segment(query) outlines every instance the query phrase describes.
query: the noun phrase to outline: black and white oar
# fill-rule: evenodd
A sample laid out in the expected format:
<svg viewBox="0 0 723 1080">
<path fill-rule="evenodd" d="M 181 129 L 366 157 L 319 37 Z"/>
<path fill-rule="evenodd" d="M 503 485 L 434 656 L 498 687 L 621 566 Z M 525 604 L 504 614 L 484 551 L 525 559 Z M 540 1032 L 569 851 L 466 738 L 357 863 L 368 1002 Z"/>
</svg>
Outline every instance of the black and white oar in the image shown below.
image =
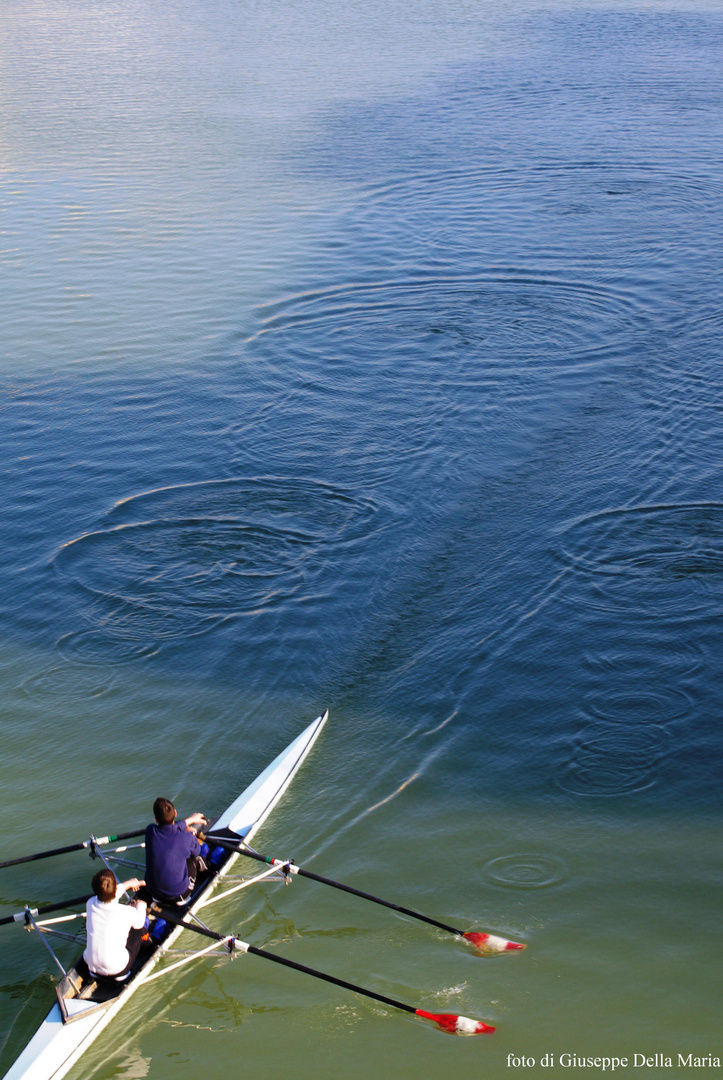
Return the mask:
<svg viewBox="0 0 723 1080">
<path fill-rule="evenodd" d="M 16 922 L 28 923 L 26 916 L 28 912 L 34 916 L 47 914 L 59 910 L 67 909 L 85 904 L 92 894 L 85 894 L 85 895 L 64 901 L 55 903 L 39 908 L 26 908 L 22 911 L 6 917 L 0 918 L 0 925 L 4 925 Z"/>
<path fill-rule="evenodd" d="M 405 907 L 304 869 L 289 861 L 275 859 L 262 855 L 244 843 L 240 837 L 234 841 L 228 829 L 226 835 L 207 834 L 207 840 L 272 866 L 276 866 L 288 873 L 299 875 L 365 899 L 449 932 L 471 944 L 479 954 L 488 956 L 523 950 L 526 946 L 497 935 L 479 931 L 465 931 Z"/>
<path fill-rule="evenodd" d="M 446 1013 L 436 1014 L 423 1010 L 304 965 L 282 957 L 244 942 L 232 935 L 223 935 L 197 925 L 187 923 L 181 918 L 153 904 L 151 912 L 161 919 L 223 943 L 231 950 L 236 949 L 296 970 L 378 1001 L 424 1019 L 431 1020 L 448 1033 L 463 1035 L 489 1034 L 495 1031 L 495 1027 L 460 1015 Z"/>
<path fill-rule="evenodd" d="M 111 843 L 144 835 L 145 829 L 91 839 L 82 842 L 21 857 L 5 861 L 0 863 L 0 869 L 75 851 L 91 848 L 93 843 L 98 845 Z"/>
</svg>

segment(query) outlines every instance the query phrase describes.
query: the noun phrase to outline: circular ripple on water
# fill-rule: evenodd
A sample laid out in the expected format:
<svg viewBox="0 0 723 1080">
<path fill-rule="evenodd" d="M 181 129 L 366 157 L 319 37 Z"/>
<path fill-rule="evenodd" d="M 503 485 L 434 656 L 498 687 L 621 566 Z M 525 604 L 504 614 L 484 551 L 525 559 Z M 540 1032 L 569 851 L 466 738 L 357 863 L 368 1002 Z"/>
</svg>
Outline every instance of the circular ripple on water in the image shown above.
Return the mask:
<svg viewBox="0 0 723 1080">
<path fill-rule="evenodd" d="M 621 641 L 619 621 L 616 614 L 611 617 L 611 633 L 615 640 L 614 646 L 608 649 L 601 645 L 601 634 L 597 634 L 591 648 L 583 653 L 584 667 L 608 688 L 617 684 L 621 690 L 627 690 L 632 685 L 642 685 L 656 693 L 677 695 L 680 691 L 667 684 L 675 684 L 677 688 L 685 681 L 699 675 L 707 665 L 706 654 L 699 641 L 671 634 L 670 628 L 665 622 L 656 627 L 647 625 L 644 637 Z"/>
<path fill-rule="evenodd" d="M 528 232 L 531 215 L 538 214 L 541 203 L 570 211 L 570 195 L 573 184 L 582 203 L 599 202 L 600 196 L 644 200 L 649 209 L 654 206 L 662 213 L 688 214 L 698 222 L 703 202 L 715 213 L 723 191 L 719 176 L 709 173 L 703 176 L 698 168 L 677 161 L 673 170 L 667 164 L 627 163 L 623 169 L 614 163 L 595 161 L 538 162 L 532 168 L 456 163 L 445 156 L 443 167 L 423 172 L 417 167 L 410 173 L 369 188 L 355 212 L 355 220 L 360 221 L 378 236 L 381 210 L 388 233 L 395 228 L 420 243 L 420 255 L 427 236 L 429 222 L 444 219 L 448 229 L 460 239 L 468 237 L 470 247 L 479 242 L 480 220 L 485 222 L 485 232 L 496 225 L 502 233 Z M 532 245 L 539 234 L 535 231 L 529 238 Z"/>
<path fill-rule="evenodd" d="M 245 342 L 247 350 L 269 346 L 276 364 L 288 371 L 285 353 L 286 338 L 305 379 L 313 365 L 320 380 L 337 381 L 339 360 L 343 355 L 345 379 L 367 379 L 383 368 L 386 376 L 409 384 L 418 393 L 414 372 L 427 371 L 435 376 L 436 392 L 481 383 L 489 388 L 500 373 L 508 377 L 546 367 L 563 370 L 568 359 L 583 363 L 586 353 L 595 361 L 614 352 L 633 322 L 645 319 L 645 310 L 632 293 L 553 272 L 544 275 L 526 268 L 481 271 L 476 267 L 461 271 L 451 265 L 415 278 L 343 285 L 330 289 L 313 291 L 269 304 L 260 309 L 261 329 Z M 486 361 L 476 371 L 472 362 L 478 356 Z M 356 354 L 360 361 L 358 368 L 348 362 Z M 449 365 L 455 355 L 460 363 Z"/>
<path fill-rule="evenodd" d="M 142 636 L 138 640 L 133 631 L 118 629 L 97 630 L 72 632 L 64 635 L 56 642 L 56 648 L 63 654 L 74 660 L 90 664 L 121 663 L 128 662 L 152 655 L 157 649 L 157 645 Z"/>
<path fill-rule="evenodd" d="M 104 674 L 98 671 L 97 667 L 84 668 L 75 664 L 49 667 L 28 677 L 22 682 L 21 687 L 27 694 L 61 698 L 71 700 L 97 697 L 109 691 L 114 678 L 108 671 Z"/>
<path fill-rule="evenodd" d="M 607 511 L 580 519 L 565 530 L 561 545 L 564 559 L 578 574 L 591 580 L 591 588 L 585 596 L 575 592 L 574 600 L 605 609 L 625 607 L 647 615 L 672 612 L 677 616 L 705 613 L 718 614 L 723 600 L 723 503 L 701 503 L 637 507 Z"/>
<path fill-rule="evenodd" d="M 556 857 L 537 854 L 512 854 L 495 858 L 485 863 L 481 870 L 481 875 L 486 881 L 512 888 L 523 889 L 537 889 L 557 886 L 568 878 L 568 869 L 562 860 Z"/>
<path fill-rule="evenodd" d="M 268 478 L 191 484 L 144 493 L 117 504 L 98 527 L 65 544 L 53 559 L 58 570 L 81 586 L 92 603 L 83 616 L 95 624 L 93 631 L 67 635 L 58 642 L 60 649 L 96 661 L 117 645 L 121 659 L 148 654 L 156 641 L 202 633 L 230 617 L 279 608 L 297 594 L 315 596 L 323 587 L 323 576 L 341 555 L 382 526 L 377 504 L 315 481 Z"/>
<path fill-rule="evenodd" d="M 572 272 L 542 271 L 527 266 L 481 269 L 476 258 L 470 266 L 453 260 L 414 275 L 367 282 L 351 282 L 286 298 L 258 309 L 260 328 L 242 343 L 253 386 L 245 401 L 257 403 L 258 435 L 255 444 L 258 453 L 311 453 L 310 441 L 323 426 L 327 452 L 346 455 L 352 443 L 366 475 L 387 476 L 391 465 L 420 463 L 439 472 L 441 461 L 457 477 L 489 451 L 506 460 L 510 453 L 528 452 L 530 433 L 547 416 L 559 424 L 560 395 L 576 397 L 591 376 L 610 375 L 628 354 L 630 328 L 645 324 L 647 310 L 634 293 Z M 280 413 L 268 428 L 261 421 L 269 402 L 277 402 Z M 246 454 L 246 432 L 238 432 L 241 455 Z M 287 446 L 283 433 L 294 433 Z M 336 423 L 327 423 L 330 409 Z"/>
<path fill-rule="evenodd" d="M 592 726 L 584 730 L 575 738 L 572 753 L 568 761 L 558 769 L 555 779 L 559 787 L 574 794 L 585 796 L 616 796 L 630 794 L 646 789 L 656 782 L 657 772 L 669 745 L 670 737 L 665 728 L 657 725 L 629 728 L 616 724 Z"/>
<path fill-rule="evenodd" d="M 601 690 L 588 693 L 585 698 L 585 703 L 590 713 L 599 719 L 615 723 L 635 726 L 649 722 L 658 725 L 663 725 L 678 720 L 687 714 L 692 706 L 691 699 L 684 691 L 661 687 L 642 690 Z"/>
</svg>

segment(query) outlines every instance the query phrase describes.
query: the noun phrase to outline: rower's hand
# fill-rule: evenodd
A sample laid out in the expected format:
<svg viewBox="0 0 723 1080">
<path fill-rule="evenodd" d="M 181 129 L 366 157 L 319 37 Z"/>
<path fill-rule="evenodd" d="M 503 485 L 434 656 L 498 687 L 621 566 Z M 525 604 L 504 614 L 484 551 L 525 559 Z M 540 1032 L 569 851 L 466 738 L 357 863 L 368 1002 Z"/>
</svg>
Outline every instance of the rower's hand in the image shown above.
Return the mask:
<svg viewBox="0 0 723 1080">
<path fill-rule="evenodd" d="M 193 826 L 197 825 L 202 826 L 206 824 L 207 820 L 204 814 L 200 812 L 197 812 L 184 820 L 188 831 L 194 832 Z"/>
<path fill-rule="evenodd" d="M 124 883 L 125 887 L 125 890 L 134 891 L 146 885 L 145 880 L 141 880 L 137 878 L 133 878 Z"/>
</svg>

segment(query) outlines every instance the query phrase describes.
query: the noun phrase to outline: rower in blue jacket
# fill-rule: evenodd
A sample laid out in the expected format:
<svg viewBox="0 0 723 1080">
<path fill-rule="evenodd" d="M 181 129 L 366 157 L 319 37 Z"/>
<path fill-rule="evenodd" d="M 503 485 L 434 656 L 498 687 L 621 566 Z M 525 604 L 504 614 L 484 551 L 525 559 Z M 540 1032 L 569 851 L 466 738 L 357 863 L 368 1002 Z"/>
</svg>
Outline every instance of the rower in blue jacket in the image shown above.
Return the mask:
<svg viewBox="0 0 723 1080">
<path fill-rule="evenodd" d="M 181 821 L 176 820 L 177 813 L 172 801 L 161 797 L 155 800 L 153 807 L 155 823 L 148 825 L 145 836 L 146 846 L 146 885 L 153 899 L 164 903 L 185 904 L 191 896 L 198 872 L 206 867 L 201 855 L 201 848 L 194 827 L 206 825 L 206 816 L 198 812 Z"/>
</svg>

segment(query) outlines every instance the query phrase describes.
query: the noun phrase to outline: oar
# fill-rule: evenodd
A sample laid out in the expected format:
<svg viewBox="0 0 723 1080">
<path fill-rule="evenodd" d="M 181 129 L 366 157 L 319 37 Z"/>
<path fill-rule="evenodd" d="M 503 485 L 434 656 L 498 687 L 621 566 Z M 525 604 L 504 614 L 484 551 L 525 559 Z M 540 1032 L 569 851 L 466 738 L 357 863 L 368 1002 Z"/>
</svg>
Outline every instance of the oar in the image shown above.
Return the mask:
<svg viewBox="0 0 723 1080">
<path fill-rule="evenodd" d="M 207 838 L 210 842 L 215 843 L 266 864 L 287 867 L 290 872 L 360 897 L 449 932 L 469 943 L 482 955 L 497 955 L 505 952 L 525 949 L 525 944 L 514 942 L 497 935 L 475 931 L 465 931 L 405 907 L 304 869 L 289 861 L 279 860 L 262 855 L 242 842 L 235 842 L 229 838 L 207 834 Z"/>
<path fill-rule="evenodd" d="M 75 851 L 90 848 L 93 841 L 89 840 L 83 842 L 41 852 L 5 861 L 0 863 L 0 869 Z M 144 835 L 145 829 L 129 832 L 94 839 L 96 844 L 106 844 Z"/>
<path fill-rule="evenodd" d="M 495 1031 L 495 1027 L 482 1022 L 454 1014 L 434 1014 L 346 981 L 251 945 L 232 936 L 223 935 L 194 924 L 187 923 L 181 918 L 153 904 L 152 912 L 160 918 L 194 932 L 228 944 L 232 948 L 237 948 L 242 951 L 296 970 L 378 1001 L 398 1009 L 434 1022 L 447 1032 L 454 1034 L 467 1035 L 488 1034 Z"/>
<path fill-rule="evenodd" d="M 92 894 L 85 894 L 85 895 L 68 900 L 48 905 L 37 909 L 33 908 L 29 909 L 33 916 L 42 915 L 55 911 L 73 907 L 80 905 L 85 904 Z M 26 922 L 26 912 L 24 910 L 12 915 L 0 918 L 0 926 L 14 922 Z"/>
</svg>

